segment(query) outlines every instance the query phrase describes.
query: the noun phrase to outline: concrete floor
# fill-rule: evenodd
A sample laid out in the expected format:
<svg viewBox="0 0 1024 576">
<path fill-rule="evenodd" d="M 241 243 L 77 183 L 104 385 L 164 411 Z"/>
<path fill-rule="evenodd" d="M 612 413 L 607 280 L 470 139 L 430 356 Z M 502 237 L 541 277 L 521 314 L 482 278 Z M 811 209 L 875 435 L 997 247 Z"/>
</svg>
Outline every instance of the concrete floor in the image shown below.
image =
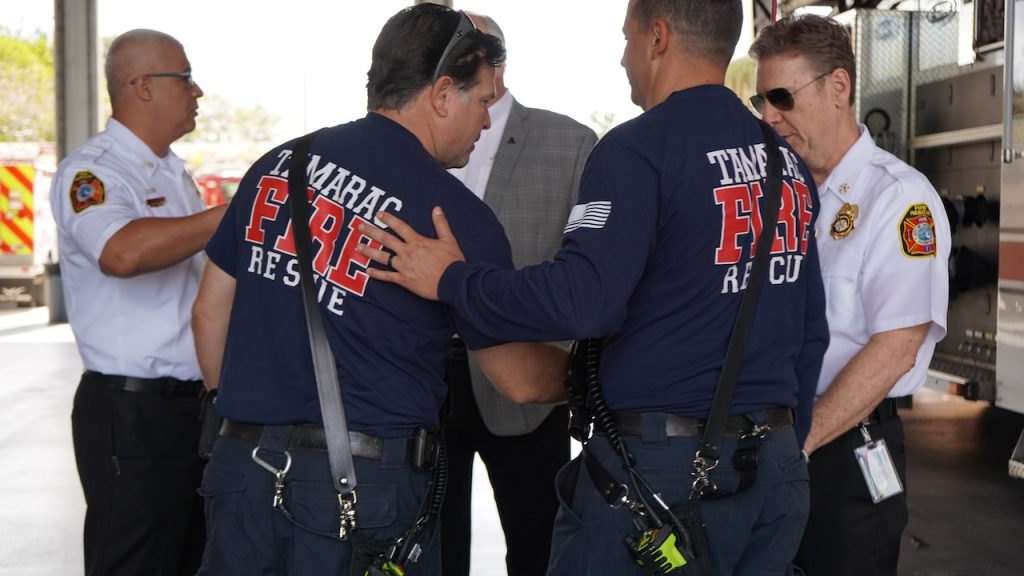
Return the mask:
<svg viewBox="0 0 1024 576">
<path fill-rule="evenodd" d="M 68 324 L 50 325 L 46 307 L 25 309 L 0 303 L 0 464 L 0 576 L 67 576 L 82 574 L 81 532 L 85 508 L 75 465 L 71 440 L 70 417 L 73 395 L 83 368 Z M 471 549 L 471 573 L 475 576 L 505 576 L 504 560 L 505 545 L 485 468 L 480 464 L 475 467 L 473 509 L 474 537 Z"/>
<path fill-rule="evenodd" d="M 1024 480 L 1010 478 L 1007 473 L 1009 457 L 1024 426 L 1023 415 L 925 390 L 915 395 L 913 409 L 902 412 L 906 431 L 908 458 L 908 501 L 910 519 L 901 550 L 900 574 L 906 576 L 1019 576 L 1024 573 Z"/>
<path fill-rule="evenodd" d="M 70 415 L 76 373 L 81 374 L 81 365 L 68 325 L 46 326 L 47 309 L 38 308 L 26 311 L 0 310 L 0 400 L 0 488 L 0 574 L 15 576 L 71 575 L 81 573 L 81 526 L 84 508 L 71 446 Z"/>
<path fill-rule="evenodd" d="M 70 414 L 72 397 L 82 367 L 67 324 L 49 325 L 47 308 L 21 309 L 0 306 L 0 407 L 0 576 L 63 576 L 81 574 L 81 526 L 84 510 L 70 439 Z M 1007 459 L 1024 425 L 1024 416 L 925 390 L 915 396 L 915 408 L 903 412 L 908 437 L 910 523 L 904 537 L 900 574 L 906 576 L 1018 576 L 1024 573 L 1024 481 L 1007 478 Z M 478 465 L 474 486 L 474 532 L 471 573 L 475 576 L 504 576 L 504 543 L 484 468 Z"/>
</svg>

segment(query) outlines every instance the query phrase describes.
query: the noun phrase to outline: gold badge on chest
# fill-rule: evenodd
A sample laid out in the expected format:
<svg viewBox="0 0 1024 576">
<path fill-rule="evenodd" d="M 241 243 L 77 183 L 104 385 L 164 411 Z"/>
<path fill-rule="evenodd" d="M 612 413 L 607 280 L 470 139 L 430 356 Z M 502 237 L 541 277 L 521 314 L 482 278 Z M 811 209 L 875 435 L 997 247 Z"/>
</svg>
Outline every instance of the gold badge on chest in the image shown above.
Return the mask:
<svg viewBox="0 0 1024 576">
<path fill-rule="evenodd" d="M 854 231 L 855 227 L 855 221 L 859 214 L 859 207 L 855 204 L 844 203 L 838 212 L 831 226 L 831 235 L 834 239 L 839 240 L 844 238 Z"/>
</svg>

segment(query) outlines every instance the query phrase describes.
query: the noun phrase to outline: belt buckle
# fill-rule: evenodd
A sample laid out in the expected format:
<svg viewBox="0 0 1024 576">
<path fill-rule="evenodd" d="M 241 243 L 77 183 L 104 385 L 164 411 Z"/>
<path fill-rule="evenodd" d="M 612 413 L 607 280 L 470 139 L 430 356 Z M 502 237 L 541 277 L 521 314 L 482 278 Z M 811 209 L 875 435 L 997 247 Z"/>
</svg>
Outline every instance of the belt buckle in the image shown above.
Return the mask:
<svg viewBox="0 0 1024 576">
<path fill-rule="evenodd" d="M 111 379 L 110 381 L 116 389 L 124 392 L 141 393 L 145 393 L 145 388 L 142 379 L 129 376 L 120 377 L 120 382 L 116 381 L 119 379 Z"/>
<path fill-rule="evenodd" d="M 768 424 L 753 422 L 753 426 L 750 431 L 740 436 L 740 439 L 754 438 L 763 439 L 773 429 Z"/>
</svg>

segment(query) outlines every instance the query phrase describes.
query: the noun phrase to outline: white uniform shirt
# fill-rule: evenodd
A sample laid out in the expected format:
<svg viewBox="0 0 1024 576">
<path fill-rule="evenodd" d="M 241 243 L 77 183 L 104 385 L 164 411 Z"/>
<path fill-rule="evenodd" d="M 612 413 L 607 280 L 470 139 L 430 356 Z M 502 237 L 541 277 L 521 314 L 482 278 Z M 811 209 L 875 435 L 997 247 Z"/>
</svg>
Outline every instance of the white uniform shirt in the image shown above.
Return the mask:
<svg viewBox="0 0 1024 576">
<path fill-rule="evenodd" d="M 487 130 L 483 130 L 475 146 L 465 167 L 449 169 L 449 172 L 455 176 L 480 198 L 483 198 L 491 170 L 511 111 L 513 98 L 507 90 L 488 110 L 491 120 L 491 126 Z"/>
<path fill-rule="evenodd" d="M 828 388 L 842 369 L 875 333 L 931 323 L 927 337 L 918 352 L 915 366 L 896 383 L 887 397 L 897 397 L 913 394 L 924 382 L 935 344 L 945 336 L 948 298 L 948 259 L 951 247 L 949 224 L 940 198 L 924 175 L 889 153 L 877 147 L 865 127 L 860 125 L 861 136 L 819 188 L 822 207 L 815 227 L 826 294 L 828 320 L 831 340 L 824 359 L 817 390 L 819 396 Z M 844 215 L 852 211 L 843 204 L 855 205 L 857 210 L 853 231 L 838 239 L 831 236 L 834 229 L 842 236 Z"/>
<path fill-rule="evenodd" d="M 98 260 L 108 239 L 129 222 L 142 217 L 180 217 L 194 214 L 206 208 L 183 160 L 170 152 L 164 159 L 157 156 L 145 143 L 118 121 L 110 118 L 105 129 L 68 155 L 59 165 L 51 189 L 51 204 L 59 230 L 60 266 L 68 318 L 85 368 L 107 374 L 147 378 L 168 376 L 188 380 L 201 378 L 190 324 L 191 309 L 206 256 L 202 252 L 171 267 L 130 278 L 110 277 L 99 270 Z M 90 173 L 103 184 L 102 199 L 94 180 L 84 173 Z"/>
</svg>

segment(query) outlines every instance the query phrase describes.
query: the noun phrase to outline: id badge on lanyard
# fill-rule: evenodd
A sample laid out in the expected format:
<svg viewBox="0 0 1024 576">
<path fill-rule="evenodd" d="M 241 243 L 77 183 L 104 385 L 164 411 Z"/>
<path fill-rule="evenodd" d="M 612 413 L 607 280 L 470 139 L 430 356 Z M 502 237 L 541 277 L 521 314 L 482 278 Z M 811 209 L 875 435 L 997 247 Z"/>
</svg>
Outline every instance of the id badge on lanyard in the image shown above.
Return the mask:
<svg viewBox="0 0 1024 576">
<path fill-rule="evenodd" d="M 884 439 L 872 440 L 866 427 L 862 422 L 860 429 L 866 443 L 854 451 L 857 460 L 874 503 L 878 503 L 892 496 L 898 495 L 904 491 Z"/>
</svg>

